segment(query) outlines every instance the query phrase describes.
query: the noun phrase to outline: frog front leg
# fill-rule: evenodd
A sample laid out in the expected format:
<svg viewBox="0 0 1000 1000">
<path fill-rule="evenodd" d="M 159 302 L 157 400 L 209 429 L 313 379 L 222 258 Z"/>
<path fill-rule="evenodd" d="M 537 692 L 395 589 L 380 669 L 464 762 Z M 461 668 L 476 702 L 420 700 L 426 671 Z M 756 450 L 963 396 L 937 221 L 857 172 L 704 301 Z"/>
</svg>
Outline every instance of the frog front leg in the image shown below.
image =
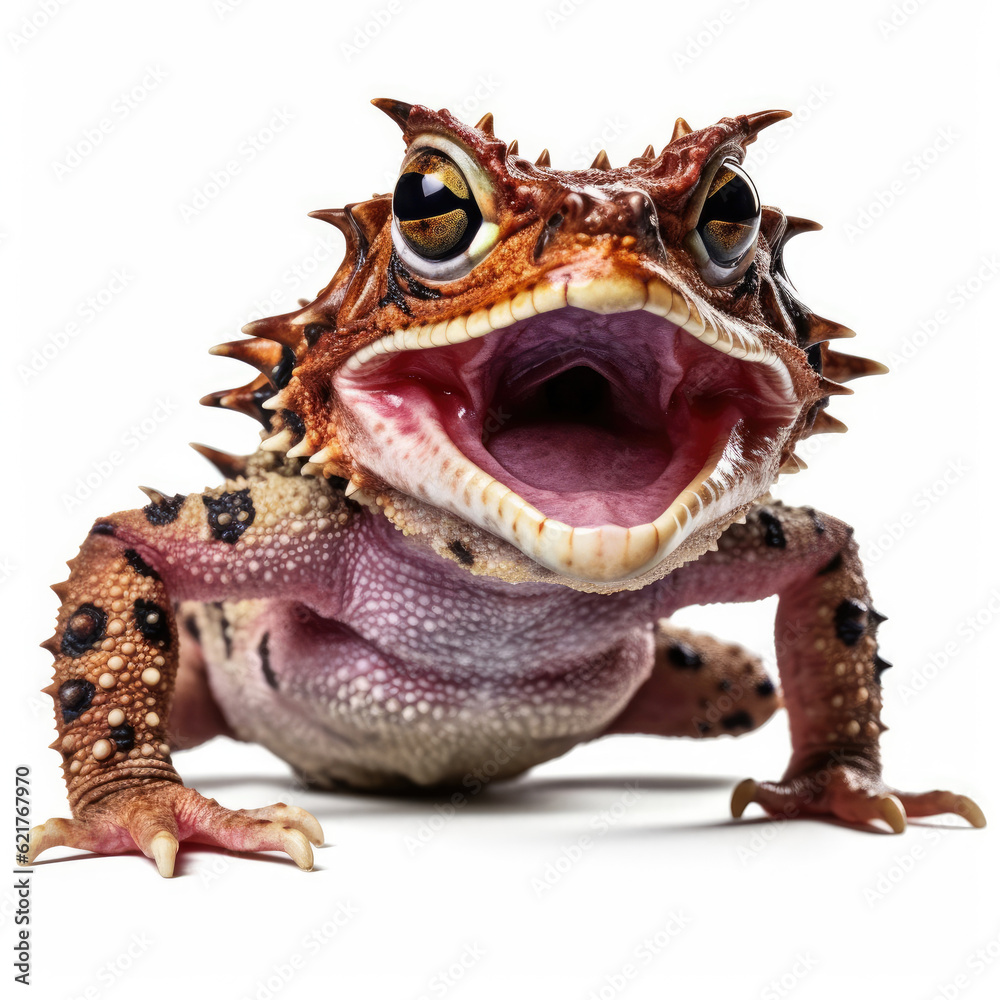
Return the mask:
<svg viewBox="0 0 1000 1000">
<path fill-rule="evenodd" d="M 314 599 L 318 581 L 335 578 L 334 558 L 342 528 L 350 516 L 346 501 L 314 480 L 269 474 L 197 496 L 156 497 L 146 508 L 99 519 L 70 566 L 70 579 L 54 588 L 62 600 L 56 633 L 46 645 L 55 656 L 55 680 L 48 690 L 55 698 L 58 735 L 53 747 L 61 752 L 73 819 L 52 819 L 32 831 L 27 863 L 51 846 L 69 846 L 101 853 L 123 853 L 137 848 L 154 860 L 161 875 L 171 876 L 179 842 L 186 840 L 242 851 L 285 851 L 304 870 L 313 867 L 312 844 L 322 843 L 321 827 L 309 813 L 280 803 L 260 809 L 230 810 L 184 786 L 171 761 L 170 728 L 179 646 L 173 608 L 179 600 L 242 599 L 275 591 Z"/>
<path fill-rule="evenodd" d="M 790 722 L 793 755 L 780 781 L 745 780 L 733 791 L 732 812 L 737 819 L 753 801 L 775 816 L 830 815 L 855 824 L 881 818 L 897 833 L 904 831 L 907 817 L 956 813 L 978 828 L 986 824 L 981 809 L 969 797 L 942 790 L 920 793 L 900 792 L 882 779 L 879 743 L 881 731 L 881 674 L 887 665 L 878 654 L 875 632 L 883 616 L 874 610 L 850 527 L 810 508 L 791 508 L 775 503 L 754 506 L 745 524 L 731 526 L 720 538 L 719 548 L 682 571 L 684 602 L 745 601 L 777 594 L 779 598 L 775 627 L 777 661 Z"/>
</svg>

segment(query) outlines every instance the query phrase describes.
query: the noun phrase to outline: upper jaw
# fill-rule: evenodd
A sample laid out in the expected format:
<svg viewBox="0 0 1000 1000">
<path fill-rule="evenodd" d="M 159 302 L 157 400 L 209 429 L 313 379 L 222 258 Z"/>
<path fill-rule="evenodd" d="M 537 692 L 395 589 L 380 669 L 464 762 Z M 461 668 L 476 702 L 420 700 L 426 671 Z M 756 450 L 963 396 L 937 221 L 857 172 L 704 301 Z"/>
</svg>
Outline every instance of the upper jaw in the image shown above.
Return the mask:
<svg viewBox="0 0 1000 1000">
<path fill-rule="evenodd" d="M 802 406 L 783 360 L 750 328 L 696 307 L 689 297 L 657 277 L 641 279 L 621 272 L 584 281 L 565 280 L 551 273 L 530 289 L 485 309 L 437 323 L 399 329 L 357 351 L 334 377 L 334 389 L 345 416 L 339 434 L 364 483 L 381 482 L 469 521 L 511 543 L 536 562 L 562 576 L 593 583 L 616 583 L 644 575 L 699 531 L 734 518 L 773 483 L 782 449 Z M 596 372 L 606 399 L 604 425 L 578 427 L 555 411 L 538 417 L 539 392 L 570 369 L 584 366 Z M 650 446 L 630 460 L 619 457 L 639 436 Z M 552 469 L 539 442 L 548 436 Z M 621 474 L 608 469 L 623 461 L 624 488 Z M 594 467 L 593 488 L 582 481 Z M 594 447 L 585 459 L 572 453 Z"/>
</svg>

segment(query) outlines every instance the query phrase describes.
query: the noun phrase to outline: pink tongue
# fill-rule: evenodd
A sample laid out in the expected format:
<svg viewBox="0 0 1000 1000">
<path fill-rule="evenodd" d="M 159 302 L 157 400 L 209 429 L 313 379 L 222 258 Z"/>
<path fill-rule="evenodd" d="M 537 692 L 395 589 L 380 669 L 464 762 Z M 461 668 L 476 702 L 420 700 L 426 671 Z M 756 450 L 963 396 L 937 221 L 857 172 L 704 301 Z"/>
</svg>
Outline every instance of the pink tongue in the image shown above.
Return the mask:
<svg viewBox="0 0 1000 1000">
<path fill-rule="evenodd" d="M 562 492 L 639 490 L 653 483 L 668 465 L 671 452 L 665 444 L 639 440 L 637 435 L 620 436 L 609 430 L 570 422 L 544 422 L 539 424 L 523 424 L 498 431 L 486 443 L 486 448 L 501 465 L 521 482 L 542 489 Z"/>
</svg>

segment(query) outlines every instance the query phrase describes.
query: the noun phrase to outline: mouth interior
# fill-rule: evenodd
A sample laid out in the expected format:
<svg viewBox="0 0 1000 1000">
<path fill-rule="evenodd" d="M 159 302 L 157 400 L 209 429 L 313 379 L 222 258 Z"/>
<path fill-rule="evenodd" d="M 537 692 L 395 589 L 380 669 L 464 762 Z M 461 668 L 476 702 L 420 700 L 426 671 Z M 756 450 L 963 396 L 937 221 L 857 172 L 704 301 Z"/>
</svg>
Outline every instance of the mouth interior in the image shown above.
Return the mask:
<svg viewBox="0 0 1000 1000">
<path fill-rule="evenodd" d="M 426 453 L 426 443 L 441 433 L 468 459 L 549 517 L 576 527 L 635 526 L 657 519 L 712 459 L 720 457 L 732 438 L 763 446 L 789 417 L 789 406 L 773 373 L 762 365 L 732 357 L 706 345 L 671 322 L 645 311 L 599 314 L 572 306 L 530 318 L 480 339 L 454 345 L 388 354 L 351 376 L 380 400 L 379 415 L 396 426 L 396 448 L 408 440 L 412 451 Z"/>
</svg>

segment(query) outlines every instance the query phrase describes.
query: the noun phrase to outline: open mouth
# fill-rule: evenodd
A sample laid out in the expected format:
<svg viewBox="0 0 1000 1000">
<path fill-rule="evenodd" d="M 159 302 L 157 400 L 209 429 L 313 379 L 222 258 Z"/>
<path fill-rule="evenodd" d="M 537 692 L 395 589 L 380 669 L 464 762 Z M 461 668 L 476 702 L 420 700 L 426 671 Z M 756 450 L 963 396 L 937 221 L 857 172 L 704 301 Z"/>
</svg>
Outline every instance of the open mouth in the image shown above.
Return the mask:
<svg viewBox="0 0 1000 1000">
<path fill-rule="evenodd" d="M 782 362 L 743 331 L 728 331 L 706 321 L 663 282 L 635 283 L 633 299 L 622 302 L 622 279 L 608 295 L 608 279 L 551 293 L 525 301 L 524 294 L 496 308 L 429 327 L 403 329 L 359 351 L 337 376 L 337 393 L 350 415 L 351 451 L 363 467 L 400 490 L 444 508 L 508 540 L 549 569 L 581 579 L 611 581 L 638 575 L 676 547 L 698 523 L 717 519 L 766 490 L 774 478 L 780 434 L 797 416 L 798 405 Z"/>
</svg>

